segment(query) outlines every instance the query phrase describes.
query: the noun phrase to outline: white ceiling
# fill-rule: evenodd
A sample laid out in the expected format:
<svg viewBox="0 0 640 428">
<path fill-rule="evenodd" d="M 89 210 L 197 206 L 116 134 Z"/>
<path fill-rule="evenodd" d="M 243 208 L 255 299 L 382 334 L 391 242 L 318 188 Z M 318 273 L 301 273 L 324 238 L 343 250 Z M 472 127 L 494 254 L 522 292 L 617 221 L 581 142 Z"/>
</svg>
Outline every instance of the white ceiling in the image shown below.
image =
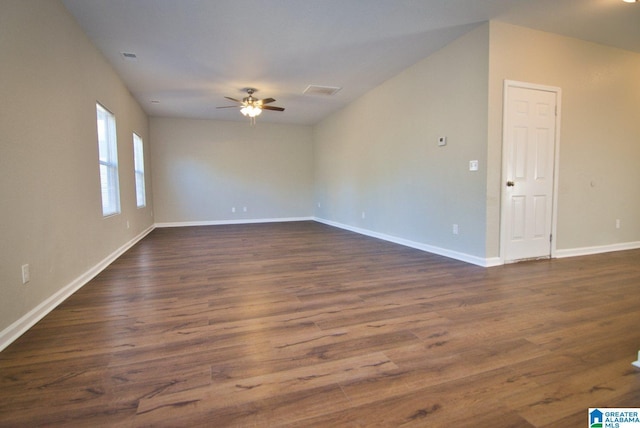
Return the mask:
<svg viewBox="0 0 640 428">
<path fill-rule="evenodd" d="M 617 0 L 62 0 L 94 43 L 118 72 L 132 93 L 149 115 L 222 120 L 245 120 L 236 109 L 215 109 L 230 104 L 223 97 L 243 98 L 242 88 L 253 87 L 258 89 L 257 98 L 276 97 L 275 105 L 285 107 L 285 112 L 266 111 L 257 120 L 269 122 L 313 124 L 409 66 L 428 56 L 451 41 L 488 20 L 497 20 L 613 46 L 640 53 L 640 3 L 630 4 Z M 344 88 L 334 96 L 302 95 L 309 84 Z M 137 60 L 125 60 L 121 52 L 136 53 Z"/>
</svg>

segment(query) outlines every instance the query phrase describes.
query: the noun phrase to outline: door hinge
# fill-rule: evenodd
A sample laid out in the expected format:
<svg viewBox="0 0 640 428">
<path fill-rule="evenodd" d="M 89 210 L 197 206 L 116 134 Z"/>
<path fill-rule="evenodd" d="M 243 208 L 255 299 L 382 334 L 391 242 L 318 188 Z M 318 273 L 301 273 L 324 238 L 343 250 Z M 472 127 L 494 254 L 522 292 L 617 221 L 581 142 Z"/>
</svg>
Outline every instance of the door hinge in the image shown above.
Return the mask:
<svg viewBox="0 0 640 428">
<path fill-rule="evenodd" d="M 552 242 L 553 235 L 551 233 L 550 236 L 550 242 Z"/>
</svg>

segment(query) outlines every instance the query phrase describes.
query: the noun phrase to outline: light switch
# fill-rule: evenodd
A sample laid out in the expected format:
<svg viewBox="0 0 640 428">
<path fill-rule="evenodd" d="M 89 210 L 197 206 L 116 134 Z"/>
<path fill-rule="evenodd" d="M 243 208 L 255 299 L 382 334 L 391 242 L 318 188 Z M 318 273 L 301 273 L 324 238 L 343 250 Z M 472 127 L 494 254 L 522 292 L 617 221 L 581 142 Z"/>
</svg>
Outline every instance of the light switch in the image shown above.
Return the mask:
<svg viewBox="0 0 640 428">
<path fill-rule="evenodd" d="M 469 171 L 478 171 L 479 165 L 478 160 L 473 160 L 469 161 Z"/>
</svg>

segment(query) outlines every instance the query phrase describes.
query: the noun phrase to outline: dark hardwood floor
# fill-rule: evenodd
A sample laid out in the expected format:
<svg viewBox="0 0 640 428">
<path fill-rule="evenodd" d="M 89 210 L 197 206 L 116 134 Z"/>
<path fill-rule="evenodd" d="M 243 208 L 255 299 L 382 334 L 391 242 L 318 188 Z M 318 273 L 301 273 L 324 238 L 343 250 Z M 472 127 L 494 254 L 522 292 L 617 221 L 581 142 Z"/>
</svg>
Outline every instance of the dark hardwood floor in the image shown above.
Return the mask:
<svg viewBox="0 0 640 428">
<path fill-rule="evenodd" d="M 0 426 L 118 426 L 363 427 L 367 426 L 492 427 L 587 427 L 588 407 L 640 407 L 640 371 L 632 366 L 640 346 L 640 251 L 636 250 L 585 257 L 531 262 L 485 269 L 311 222 L 157 229 L 0 354 Z"/>
</svg>

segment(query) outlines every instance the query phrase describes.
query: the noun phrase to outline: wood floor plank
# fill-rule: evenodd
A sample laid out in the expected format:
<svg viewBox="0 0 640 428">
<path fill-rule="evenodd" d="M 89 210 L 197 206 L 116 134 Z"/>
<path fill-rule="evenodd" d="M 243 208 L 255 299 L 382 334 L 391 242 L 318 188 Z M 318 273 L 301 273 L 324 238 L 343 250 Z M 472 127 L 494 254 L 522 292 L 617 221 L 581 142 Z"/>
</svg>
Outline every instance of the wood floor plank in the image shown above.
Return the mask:
<svg viewBox="0 0 640 428">
<path fill-rule="evenodd" d="M 507 369 L 502 369 L 498 372 L 487 372 L 452 383 L 455 387 L 444 384 L 412 389 L 408 392 L 397 391 L 394 396 L 376 400 L 356 405 L 357 411 L 344 410 L 303 422 L 302 426 L 383 426 L 388 427 L 407 426 L 411 427 L 434 426 L 474 426 L 480 421 L 503 420 L 505 426 L 531 426 L 525 420 L 503 406 L 500 401 L 509 391 L 502 386 L 507 383 L 510 375 Z M 355 396 L 357 404 L 362 401 L 361 388 L 357 387 L 356 392 L 349 385 L 342 387 L 348 397 Z M 490 423 L 478 426 L 495 426 Z"/>
<path fill-rule="evenodd" d="M 206 402 L 208 408 L 225 407 L 253 402 L 288 394 L 319 388 L 345 381 L 364 378 L 373 377 L 388 370 L 394 370 L 398 367 L 382 353 L 378 352 L 371 354 L 287 370 L 238 380 L 234 379 L 221 382 L 215 382 L 205 388 L 197 388 L 171 394 L 158 395 L 140 400 L 138 414 L 144 414 L 176 408 L 176 403 L 191 402 Z"/>
<path fill-rule="evenodd" d="M 640 370 L 630 366 L 640 348 L 640 250 L 514 264 L 486 269 L 312 222 L 278 223 L 156 229 L 6 349 L 0 353 L 0 426 L 115 426 L 119 427 L 168 426 L 264 427 L 457 426 L 538 427 L 579 426 L 586 422 L 588 407 L 640 407 Z"/>
<path fill-rule="evenodd" d="M 618 397 L 638 388 L 637 375 L 626 359 L 594 367 L 582 372 L 568 376 L 562 380 L 523 392 L 518 392 L 505 399 L 507 404 L 535 426 L 543 426 L 548 425 L 555 421 L 569 417 L 575 413 L 575 409 L 595 407 L 618 407 L 608 404 L 617 401 Z M 632 375 L 637 378 L 631 380 Z M 636 403 L 637 408 L 640 403 Z"/>
</svg>

